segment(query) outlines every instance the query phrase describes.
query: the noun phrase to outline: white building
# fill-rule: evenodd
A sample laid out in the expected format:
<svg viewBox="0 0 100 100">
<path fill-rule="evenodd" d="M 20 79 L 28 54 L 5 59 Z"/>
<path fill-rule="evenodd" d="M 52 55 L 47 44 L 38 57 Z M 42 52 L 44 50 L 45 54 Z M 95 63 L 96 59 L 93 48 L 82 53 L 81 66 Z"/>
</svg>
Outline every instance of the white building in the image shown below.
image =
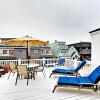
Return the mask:
<svg viewBox="0 0 100 100">
<path fill-rule="evenodd" d="M 91 60 L 93 65 L 96 67 L 99 65 L 100 65 L 100 28 L 89 32 L 91 36 L 92 48 Z"/>
</svg>

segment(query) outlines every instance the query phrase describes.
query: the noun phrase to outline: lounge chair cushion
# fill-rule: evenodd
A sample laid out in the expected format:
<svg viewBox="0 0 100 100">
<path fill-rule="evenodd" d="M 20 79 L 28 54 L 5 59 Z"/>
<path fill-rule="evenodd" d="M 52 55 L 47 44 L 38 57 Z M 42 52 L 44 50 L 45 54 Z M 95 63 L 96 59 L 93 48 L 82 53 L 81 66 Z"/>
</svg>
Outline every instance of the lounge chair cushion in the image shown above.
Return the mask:
<svg viewBox="0 0 100 100">
<path fill-rule="evenodd" d="M 95 84 L 98 80 L 100 77 L 100 73 L 98 71 L 100 68 L 100 67 L 96 68 L 89 76 L 90 80 Z"/>
<path fill-rule="evenodd" d="M 59 85 L 64 86 L 62 85 L 66 86 L 64 85 L 69 86 L 67 85 L 74 86 L 78 86 L 89 87 L 93 86 L 99 82 L 100 80 L 100 66 L 99 66 L 94 70 L 93 70 L 91 74 L 89 76 L 83 77 L 77 77 L 79 78 L 75 77 L 59 77 L 57 84 L 54 89 L 53 92 L 55 91 L 57 85 Z M 92 89 L 95 89 L 96 92 L 98 88 L 97 86 L 94 88 Z"/>
<path fill-rule="evenodd" d="M 87 86 L 93 84 L 89 78 L 87 77 L 82 77 L 78 78 L 74 77 L 59 77 L 58 84 L 61 85 L 69 85 L 80 86 L 78 85 L 83 84 L 85 86 Z"/>
<path fill-rule="evenodd" d="M 55 69 L 51 72 L 56 73 L 73 73 L 74 71 L 75 70 L 70 70 L 57 68 L 58 69 Z"/>
<path fill-rule="evenodd" d="M 80 77 L 79 80 L 80 82 L 78 83 L 83 85 L 81 86 L 88 86 L 93 84 L 93 82 L 87 77 Z"/>
<path fill-rule="evenodd" d="M 100 67 L 99 65 L 96 69 L 96 71 L 100 73 Z"/>
<path fill-rule="evenodd" d="M 59 77 L 58 84 L 59 85 L 79 85 L 79 79 L 74 77 Z"/>
<path fill-rule="evenodd" d="M 77 67 L 76 69 L 69 70 L 65 69 L 57 68 L 52 71 L 54 73 L 62 73 L 73 74 L 73 73 L 78 71 L 86 62 L 87 61 L 82 61 Z"/>
<path fill-rule="evenodd" d="M 79 64 L 74 71 L 76 72 L 87 62 L 85 60 L 80 63 Z"/>
<path fill-rule="evenodd" d="M 58 82 L 59 85 L 72 85 L 77 86 L 75 85 L 79 86 L 80 84 L 88 86 L 89 85 L 96 84 L 100 79 L 100 66 L 98 66 L 89 76 L 85 77 L 78 77 L 80 78 L 74 77 L 59 77 Z"/>
</svg>

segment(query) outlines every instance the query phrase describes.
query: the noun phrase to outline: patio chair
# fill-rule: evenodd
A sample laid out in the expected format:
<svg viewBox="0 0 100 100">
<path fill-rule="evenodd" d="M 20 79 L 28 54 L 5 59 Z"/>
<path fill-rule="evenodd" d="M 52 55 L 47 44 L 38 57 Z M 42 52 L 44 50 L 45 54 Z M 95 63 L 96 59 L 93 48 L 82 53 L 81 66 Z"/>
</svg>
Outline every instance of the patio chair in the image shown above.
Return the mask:
<svg viewBox="0 0 100 100">
<path fill-rule="evenodd" d="M 34 59 L 29 59 L 29 63 L 32 64 L 36 64 L 36 60 Z"/>
<path fill-rule="evenodd" d="M 11 73 L 13 73 L 13 77 L 16 72 L 17 72 L 15 63 L 13 62 L 9 62 L 8 64 L 9 68 L 9 72 L 10 71 L 8 76 L 8 80 L 9 78 Z"/>
<path fill-rule="evenodd" d="M 77 72 L 85 65 L 86 61 L 85 60 L 81 62 L 80 62 L 78 66 L 74 69 L 69 69 L 71 70 L 65 69 L 57 68 L 53 70 L 49 77 L 49 78 L 54 74 L 62 74 L 67 75 L 67 74 L 71 75 L 75 75 L 77 77 L 81 75 Z"/>
<path fill-rule="evenodd" d="M 26 79 L 27 79 L 27 84 L 28 86 L 28 81 L 30 77 L 30 75 L 28 74 L 30 74 L 27 68 L 27 65 L 18 65 L 17 68 L 17 75 L 15 85 L 17 85 L 17 81 L 19 77 L 20 79 L 20 77 Z M 31 75 L 31 80 L 32 78 L 32 73 Z"/>
<path fill-rule="evenodd" d="M 91 74 L 85 77 L 77 77 L 79 78 L 75 77 L 59 77 L 57 84 L 57 86 L 56 84 L 52 92 L 54 93 L 54 92 L 56 88 L 62 86 L 60 87 L 66 86 L 64 87 L 69 86 L 79 87 L 79 90 L 81 88 L 85 88 L 92 89 L 96 92 L 99 88 L 98 82 L 100 81 L 100 66 L 99 66 L 94 70 L 93 70 Z"/>
<path fill-rule="evenodd" d="M 42 72 L 45 79 L 46 75 L 46 74 L 44 70 L 44 66 L 40 66 L 33 68 L 34 73 L 41 72 Z"/>
</svg>

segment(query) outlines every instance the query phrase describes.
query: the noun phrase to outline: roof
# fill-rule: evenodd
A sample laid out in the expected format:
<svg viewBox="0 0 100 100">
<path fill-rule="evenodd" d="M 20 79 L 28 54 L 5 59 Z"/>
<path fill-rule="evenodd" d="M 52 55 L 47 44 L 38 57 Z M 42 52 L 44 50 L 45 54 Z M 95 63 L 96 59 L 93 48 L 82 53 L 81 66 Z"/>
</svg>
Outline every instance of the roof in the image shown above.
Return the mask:
<svg viewBox="0 0 100 100">
<path fill-rule="evenodd" d="M 4 48 L 8 49 L 10 48 L 13 49 L 11 48 L 16 49 L 26 49 L 28 47 L 22 46 L 10 46 L 0 45 L 0 48 L 4 49 Z"/>
<path fill-rule="evenodd" d="M 88 33 L 92 33 L 100 30 L 100 28 L 96 29 L 92 31 L 91 31 Z"/>
<path fill-rule="evenodd" d="M 16 39 L 14 38 L 3 38 L 1 37 L 0 39 Z"/>
<path fill-rule="evenodd" d="M 40 49 L 51 48 L 50 46 L 32 46 L 31 49 Z"/>
<path fill-rule="evenodd" d="M 78 47 L 91 47 L 91 42 L 78 42 L 80 43 L 76 43 L 67 45 L 69 47 L 73 46 L 77 48 Z"/>
</svg>

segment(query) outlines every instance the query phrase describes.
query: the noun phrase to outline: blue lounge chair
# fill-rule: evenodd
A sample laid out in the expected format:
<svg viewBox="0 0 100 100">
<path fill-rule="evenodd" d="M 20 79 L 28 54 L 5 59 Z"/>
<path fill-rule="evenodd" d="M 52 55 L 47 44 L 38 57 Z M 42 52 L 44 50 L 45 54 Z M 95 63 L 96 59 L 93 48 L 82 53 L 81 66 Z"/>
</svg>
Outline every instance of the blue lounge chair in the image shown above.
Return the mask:
<svg viewBox="0 0 100 100">
<path fill-rule="evenodd" d="M 56 74 L 63 74 L 66 75 L 67 74 L 79 76 L 81 75 L 77 72 L 85 65 L 86 61 L 85 60 L 80 63 L 79 64 L 76 68 L 72 70 L 64 69 L 57 68 L 53 70 L 49 77 L 50 79 L 51 75 Z"/>
<path fill-rule="evenodd" d="M 59 77 L 57 84 L 57 86 L 56 84 L 53 90 L 53 94 L 55 90 L 58 86 L 62 86 L 60 87 L 65 86 L 78 86 L 80 88 L 84 87 L 87 88 L 91 88 L 95 91 L 97 91 L 99 88 L 98 83 L 100 79 L 100 66 L 98 66 L 89 76 L 85 77 L 77 77 L 79 78 L 75 77 Z"/>
<path fill-rule="evenodd" d="M 57 61 L 59 62 L 55 65 L 58 66 L 64 66 L 65 62 L 65 59 L 63 58 L 61 58 Z"/>
</svg>

